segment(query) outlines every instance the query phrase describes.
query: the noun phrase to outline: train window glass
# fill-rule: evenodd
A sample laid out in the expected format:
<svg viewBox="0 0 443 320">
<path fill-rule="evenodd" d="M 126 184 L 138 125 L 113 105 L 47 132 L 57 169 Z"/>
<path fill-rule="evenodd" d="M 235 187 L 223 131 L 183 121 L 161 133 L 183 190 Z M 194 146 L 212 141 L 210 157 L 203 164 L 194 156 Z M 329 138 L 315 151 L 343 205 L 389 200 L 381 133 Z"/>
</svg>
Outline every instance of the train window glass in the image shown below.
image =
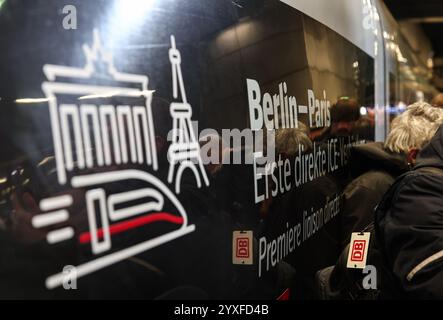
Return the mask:
<svg viewBox="0 0 443 320">
<path fill-rule="evenodd" d="M 313 297 L 312 277 L 317 270 L 334 263 L 341 249 L 340 209 L 342 191 L 349 179 L 349 150 L 353 145 L 374 139 L 374 59 L 350 41 L 319 22 L 277 0 L 135 1 L 68 1 L 76 9 L 77 29 L 64 28 L 64 5 L 55 0 L 21 1 L 6 1 L 0 10 L 2 54 L 1 64 L 0 113 L 2 150 L 0 158 L 0 297 L 79 298 L 276 298 L 286 287 L 295 287 L 296 298 Z M 249 235 L 233 241 L 234 230 Z"/>
<path fill-rule="evenodd" d="M 413 54 L 413 50 L 408 42 L 398 31 L 385 32 L 384 37 L 386 45 L 386 52 L 388 69 L 389 91 L 389 104 L 387 116 L 390 123 L 398 115 L 406 110 L 407 106 L 416 102 L 426 101 L 429 102 L 437 93 L 436 89 L 430 84 L 430 73 L 423 61 L 417 56 Z"/>
</svg>

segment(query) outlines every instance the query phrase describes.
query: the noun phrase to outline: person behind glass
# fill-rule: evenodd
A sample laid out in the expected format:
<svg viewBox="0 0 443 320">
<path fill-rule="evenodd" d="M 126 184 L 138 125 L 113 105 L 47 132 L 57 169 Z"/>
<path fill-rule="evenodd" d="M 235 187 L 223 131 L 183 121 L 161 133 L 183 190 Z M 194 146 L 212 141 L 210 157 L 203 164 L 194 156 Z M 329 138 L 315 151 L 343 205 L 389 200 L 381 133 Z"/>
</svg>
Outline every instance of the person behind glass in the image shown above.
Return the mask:
<svg viewBox="0 0 443 320">
<path fill-rule="evenodd" d="M 206 169 L 210 177 L 215 177 L 221 169 L 223 165 L 224 159 L 229 155 L 230 151 L 229 146 L 219 134 L 213 133 L 203 135 L 203 136 L 199 138 L 200 150 L 202 159 Z"/>
<path fill-rule="evenodd" d="M 443 126 L 440 126 L 436 134 L 418 155 L 414 170 L 401 181 L 394 193 L 395 200 L 388 203 L 387 209 L 383 211 L 383 215 L 379 215 L 375 226 L 380 236 L 380 245 L 387 261 L 387 265 L 397 281 L 398 289 L 398 297 L 412 299 L 443 299 L 443 237 Z M 433 128 L 420 128 L 425 132 L 433 131 Z"/>
<path fill-rule="evenodd" d="M 307 126 L 301 122 L 299 120 L 296 128 L 283 128 L 276 130 L 275 137 L 275 149 L 276 157 L 281 157 L 284 162 L 287 158 L 293 164 L 294 160 L 299 151 L 299 147 L 303 147 L 304 153 L 312 152 L 313 144 L 309 137 L 309 130 Z M 261 203 L 260 210 L 260 216 L 265 217 L 269 214 L 269 210 L 272 204 L 277 200 L 281 200 L 282 197 L 277 196 L 267 198 Z M 268 189 L 272 191 L 275 187 L 275 183 L 272 179 L 268 179 Z M 278 168 L 274 168 L 275 172 Z"/>
<path fill-rule="evenodd" d="M 339 98 L 337 102 L 333 104 L 330 110 L 331 118 L 331 125 L 324 130 L 321 134 L 316 137 L 312 137 L 317 141 L 324 141 L 330 138 L 335 137 L 342 137 L 351 135 L 354 131 L 355 126 L 357 122 L 361 117 L 360 112 L 360 108 L 358 103 L 355 99 L 345 96 Z"/>
<path fill-rule="evenodd" d="M 443 93 L 440 93 L 436 95 L 432 100 L 431 104 L 435 107 L 443 108 Z"/>
</svg>

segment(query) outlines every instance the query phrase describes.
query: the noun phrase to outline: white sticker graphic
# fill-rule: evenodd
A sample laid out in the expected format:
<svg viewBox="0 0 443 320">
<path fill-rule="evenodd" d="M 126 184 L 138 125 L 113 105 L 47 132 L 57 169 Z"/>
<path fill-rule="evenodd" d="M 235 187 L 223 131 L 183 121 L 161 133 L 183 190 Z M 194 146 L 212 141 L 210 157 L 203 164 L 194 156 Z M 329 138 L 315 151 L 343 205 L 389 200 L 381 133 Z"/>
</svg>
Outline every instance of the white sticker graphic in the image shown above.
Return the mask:
<svg viewBox="0 0 443 320">
<path fill-rule="evenodd" d="M 200 147 L 198 142 L 195 137 L 191 123 L 192 109 L 190 105 L 187 101 L 181 69 L 181 57 L 180 53 L 176 48 L 175 38 L 171 35 L 171 47 L 169 51 L 169 57 L 172 67 L 173 96 L 176 100 L 179 97 L 178 93 L 177 82 L 180 89 L 180 93 L 182 102 L 172 102 L 170 106 L 170 112 L 173 119 L 173 139 L 168 151 L 168 155 L 170 163 L 168 175 L 168 182 L 172 183 L 176 165 L 178 164 L 178 168 L 176 172 L 175 189 L 176 193 L 180 193 L 180 184 L 183 171 L 187 168 L 191 169 L 195 177 L 198 187 L 201 188 L 201 182 L 200 173 L 203 178 L 206 185 L 210 185 L 202 162 L 200 151 Z M 198 169 L 195 165 L 198 164 Z"/>
<path fill-rule="evenodd" d="M 77 169 L 116 165 L 123 163 L 138 163 L 145 162 L 156 171 L 158 167 L 151 107 L 152 91 L 148 90 L 148 76 L 132 74 L 118 72 L 113 65 L 113 56 L 102 49 L 98 31 L 94 29 L 94 42 L 92 48 L 84 44 L 83 48 L 87 61 L 85 68 L 77 68 L 47 64 L 42 68 L 49 81 L 42 84 L 42 89 L 49 101 L 50 115 L 55 152 L 58 179 L 61 186 L 67 183 L 67 172 Z M 128 87 L 116 87 L 93 84 L 92 85 L 66 82 L 67 79 L 71 80 L 93 79 L 98 62 L 106 65 L 108 76 L 118 84 L 126 84 Z M 121 98 L 123 97 L 145 97 L 145 105 L 141 106 L 114 105 L 110 104 L 92 105 L 87 101 L 103 98 Z M 58 101 L 57 96 L 61 94 L 75 98 L 80 105 Z M 64 80 L 57 83 L 58 77 Z M 96 152 L 91 148 L 94 143 Z M 142 141 L 144 146 L 145 152 L 143 152 Z"/>
<path fill-rule="evenodd" d="M 143 164 L 157 170 L 158 166 L 151 106 L 153 91 L 148 90 L 148 76 L 118 72 L 114 67 L 112 55 L 103 49 L 98 31 L 94 29 L 94 38 L 92 48 L 84 44 L 83 48 L 86 58 L 86 66 L 82 68 L 45 64 L 43 69 L 48 81 L 42 83 L 42 88 L 48 100 L 55 155 L 58 184 L 86 190 L 85 199 L 89 231 L 76 235 L 72 227 L 64 226 L 47 233 L 47 243 L 52 244 L 74 239 L 82 245 L 89 245 L 95 258 L 75 267 L 77 279 L 194 231 L 196 225 L 189 225 L 187 213 L 173 192 L 160 180 L 150 173 L 138 169 L 118 168 L 123 164 Z M 171 35 L 172 47 L 169 54 L 172 65 L 174 97 L 178 99 L 177 84 L 178 80 L 183 102 L 171 102 L 171 113 L 174 126 L 175 139 L 169 151 L 171 160 L 167 182 L 172 183 L 176 164 L 179 168 L 175 173 L 175 191 L 179 193 L 182 172 L 189 167 L 196 177 L 197 186 L 202 186 L 196 164 L 207 186 L 209 183 L 200 158 L 200 150 L 190 126 L 191 106 L 187 103 L 180 66 L 180 54 L 175 45 L 175 38 Z M 58 195 L 39 202 L 43 213 L 33 217 L 32 223 L 35 228 L 41 228 L 64 224 L 69 221 L 69 208 L 74 201 L 71 195 Z M 123 249 L 112 250 L 113 237 L 135 228 L 146 226 L 159 221 L 169 223 L 174 230 L 152 238 L 152 237 Z M 63 285 L 65 275 L 62 271 L 46 278 L 46 288 L 51 289 Z M 138 99 L 136 105 L 126 102 Z M 133 188 L 134 182 L 144 187 Z"/>
</svg>

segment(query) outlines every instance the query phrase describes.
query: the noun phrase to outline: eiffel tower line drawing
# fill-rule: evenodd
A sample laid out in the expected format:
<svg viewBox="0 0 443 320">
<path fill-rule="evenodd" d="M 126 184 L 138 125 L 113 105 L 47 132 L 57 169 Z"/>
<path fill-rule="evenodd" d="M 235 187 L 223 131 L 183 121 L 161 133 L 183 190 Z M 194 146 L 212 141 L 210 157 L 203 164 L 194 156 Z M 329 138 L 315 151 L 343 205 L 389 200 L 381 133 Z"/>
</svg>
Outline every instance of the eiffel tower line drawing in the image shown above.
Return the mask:
<svg viewBox="0 0 443 320">
<path fill-rule="evenodd" d="M 172 102 L 170 105 L 170 113 L 173 120 L 172 138 L 172 142 L 168 150 L 169 161 L 170 163 L 168 174 L 168 182 L 172 183 L 175 175 L 175 191 L 178 195 L 180 192 L 181 178 L 184 170 L 187 168 L 191 169 L 195 177 L 198 188 L 202 187 L 201 178 L 202 176 L 206 186 L 209 186 L 209 181 L 202 163 L 200 152 L 200 146 L 195 137 L 191 122 L 192 110 L 191 106 L 187 101 L 181 69 L 181 56 L 179 50 L 176 48 L 175 37 L 171 34 L 171 47 L 169 50 L 169 58 L 171 63 L 172 69 L 173 97 L 178 100 L 180 92 L 181 102 Z M 178 166 L 177 171 L 175 168 Z"/>
</svg>

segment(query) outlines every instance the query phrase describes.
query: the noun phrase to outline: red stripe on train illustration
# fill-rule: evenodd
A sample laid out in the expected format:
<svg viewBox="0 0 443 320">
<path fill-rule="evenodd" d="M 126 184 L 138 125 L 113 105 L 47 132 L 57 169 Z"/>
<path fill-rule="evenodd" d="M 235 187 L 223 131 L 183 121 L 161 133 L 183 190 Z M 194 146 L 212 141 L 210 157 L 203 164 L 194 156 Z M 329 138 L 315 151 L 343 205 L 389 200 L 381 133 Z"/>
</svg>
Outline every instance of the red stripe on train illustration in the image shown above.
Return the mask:
<svg viewBox="0 0 443 320">
<path fill-rule="evenodd" d="M 153 213 L 140 217 L 122 222 L 114 224 L 109 226 L 109 231 L 111 235 L 121 233 L 138 227 L 156 222 L 162 221 L 180 225 L 183 224 L 184 220 L 182 217 L 171 214 L 169 213 L 162 212 L 158 213 Z M 91 243 L 91 232 L 84 232 L 79 237 L 79 242 L 82 244 Z M 102 239 L 104 233 L 102 228 L 97 230 L 97 235 L 99 239 Z"/>
</svg>

